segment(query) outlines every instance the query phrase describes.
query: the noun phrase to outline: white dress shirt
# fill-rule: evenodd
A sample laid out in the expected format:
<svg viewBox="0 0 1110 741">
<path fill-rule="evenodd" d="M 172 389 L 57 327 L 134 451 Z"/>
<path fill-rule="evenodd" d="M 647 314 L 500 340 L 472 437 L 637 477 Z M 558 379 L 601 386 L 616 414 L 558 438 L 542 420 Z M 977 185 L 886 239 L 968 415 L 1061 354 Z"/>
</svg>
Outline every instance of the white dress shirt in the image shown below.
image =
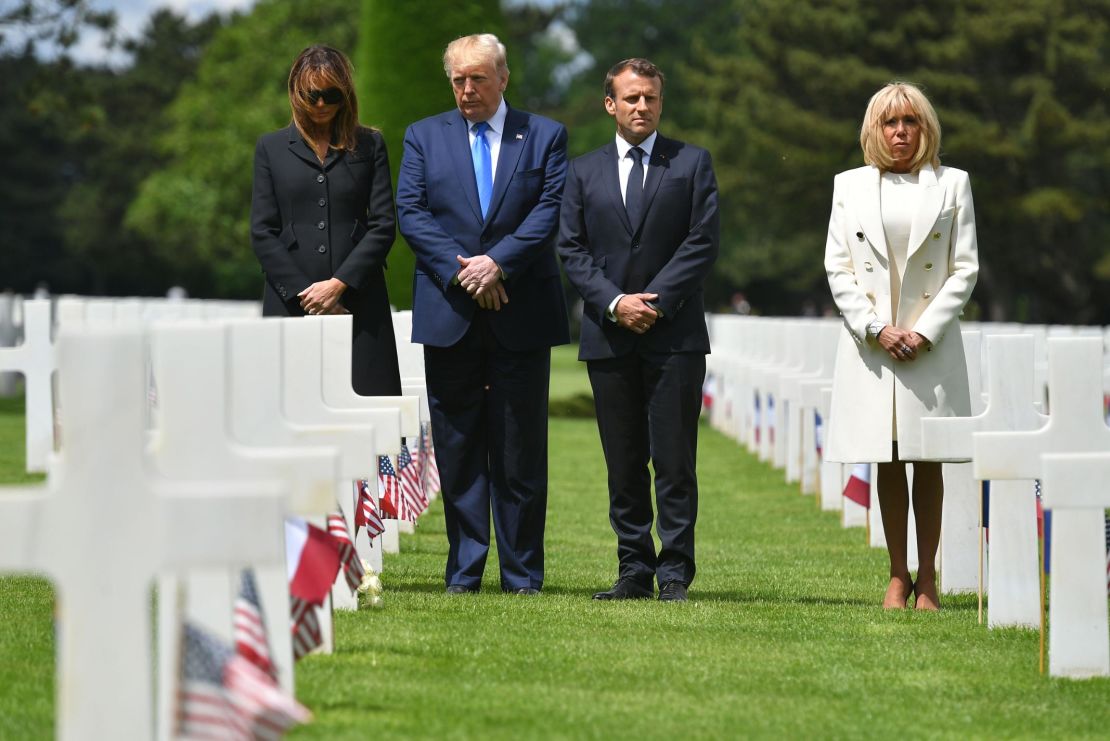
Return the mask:
<svg viewBox="0 0 1110 741">
<path fill-rule="evenodd" d="M 484 133 L 490 146 L 493 182 L 496 181 L 497 166 L 502 138 L 504 132 L 507 113 L 507 104 L 502 96 L 499 106 L 493 116 L 485 122 L 490 126 Z M 479 122 L 468 121 L 468 138 L 472 150 L 476 139 L 476 135 L 474 131 L 474 125 Z"/>
<path fill-rule="evenodd" d="M 642 160 L 645 185 L 653 147 L 657 137 L 657 131 L 651 134 L 642 142 L 638 145 L 634 145 L 628 142 L 617 133 L 615 139 L 618 160 L 617 160 L 620 191 L 623 203 L 626 196 L 628 180 L 634 163 L 628 155 L 633 146 L 638 146 L 643 150 Z M 626 294 L 620 293 L 610 303 L 606 313 L 609 320 L 616 323 L 615 310 L 617 304 Z M 660 311 L 653 305 L 649 304 L 654 309 L 661 315 Z"/>
</svg>

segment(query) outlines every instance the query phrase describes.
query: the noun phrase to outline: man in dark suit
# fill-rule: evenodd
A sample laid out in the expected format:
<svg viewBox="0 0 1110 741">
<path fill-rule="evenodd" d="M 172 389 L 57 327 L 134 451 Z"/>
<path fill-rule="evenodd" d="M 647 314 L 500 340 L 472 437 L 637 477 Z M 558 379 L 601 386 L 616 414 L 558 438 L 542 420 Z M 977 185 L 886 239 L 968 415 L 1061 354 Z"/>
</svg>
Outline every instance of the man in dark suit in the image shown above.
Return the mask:
<svg viewBox="0 0 1110 741">
<path fill-rule="evenodd" d="M 608 474 L 611 522 L 618 539 L 619 575 L 611 589 L 593 595 L 601 600 L 651 598 L 658 580 L 660 601 L 684 601 L 695 574 L 694 530 L 699 500 L 695 466 L 701 394 L 709 345 L 701 286 L 717 256 L 719 233 L 716 180 L 707 151 L 657 134 L 662 106 L 664 75 L 647 59 L 629 59 L 616 64 L 606 76 L 604 108 L 616 121 L 616 140 L 571 162 L 562 208 L 559 250 L 567 276 L 584 300 L 579 359 L 587 362 Z M 651 532 L 653 517 L 649 460 L 654 468 L 660 549 L 656 554 Z"/>
<path fill-rule="evenodd" d="M 491 504 L 500 564 L 501 589 L 520 594 L 537 594 L 545 576 L 543 544 L 547 501 L 547 417 L 551 346 L 569 342 L 565 303 L 554 246 L 566 169 L 566 130 L 557 122 L 508 107 L 503 98 L 509 75 L 503 45 L 489 33 L 458 38 L 447 47 L 443 60 L 458 109 L 416 122 L 406 131 L 397 197 L 400 229 L 417 256 L 414 284 L 413 342 L 423 343 L 432 426 L 442 484 L 449 549 L 446 567 L 447 593 L 478 592 L 490 543 Z"/>
</svg>

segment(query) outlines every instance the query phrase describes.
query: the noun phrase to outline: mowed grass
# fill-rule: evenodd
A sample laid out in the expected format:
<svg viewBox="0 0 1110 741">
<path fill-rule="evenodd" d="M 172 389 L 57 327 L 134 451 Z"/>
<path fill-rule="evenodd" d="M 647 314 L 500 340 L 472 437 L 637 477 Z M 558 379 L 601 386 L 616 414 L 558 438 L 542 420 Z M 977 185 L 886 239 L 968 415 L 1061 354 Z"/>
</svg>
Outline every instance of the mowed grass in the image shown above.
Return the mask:
<svg viewBox="0 0 1110 741">
<path fill-rule="evenodd" d="M 940 614 L 887 613 L 877 608 L 885 585 L 885 555 L 864 546 L 863 530 L 846 530 L 772 470 L 711 429 L 703 428 L 699 456 L 701 506 L 697 532 L 699 572 L 686 605 L 593 603 L 589 595 L 616 577 L 615 542 L 607 521 L 606 478 L 595 426 L 591 420 L 552 419 L 546 586 L 537 599 L 500 594 L 493 552 L 481 594 L 454 598 L 442 593 L 446 549 L 441 506 L 437 503 L 385 564 L 385 608 L 337 616 L 337 654 L 309 657 L 298 664 L 298 697 L 315 713 L 315 722 L 292 732 L 292 738 L 550 738 L 787 737 L 853 738 L 950 737 L 1105 738 L 1110 722 L 1110 681 L 1056 681 L 1037 674 L 1037 633 L 1017 630 L 990 631 L 976 623 L 975 597 L 947 598 Z M 0 578 L 0 739 L 49 738 L 52 726 L 53 593 L 42 580 Z M 0 417 L 0 431 L 23 423 L 8 407 Z M 2 480 L 20 479 L 22 474 L 5 463 Z"/>
</svg>

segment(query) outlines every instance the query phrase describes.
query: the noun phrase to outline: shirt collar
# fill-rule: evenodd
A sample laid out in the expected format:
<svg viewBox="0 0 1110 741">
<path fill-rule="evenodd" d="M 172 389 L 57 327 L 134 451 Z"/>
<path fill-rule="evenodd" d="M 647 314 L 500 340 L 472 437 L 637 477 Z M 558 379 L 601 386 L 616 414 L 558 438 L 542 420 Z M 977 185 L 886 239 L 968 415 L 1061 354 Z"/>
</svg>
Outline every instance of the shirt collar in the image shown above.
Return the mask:
<svg viewBox="0 0 1110 741">
<path fill-rule="evenodd" d="M 507 112 L 507 104 L 502 96 L 499 106 L 491 118 L 486 121 L 490 129 L 494 134 L 496 139 L 500 140 L 504 131 Z M 468 122 L 468 130 L 473 134 L 473 127 L 477 122 Z"/>
<path fill-rule="evenodd" d="M 623 160 L 634 145 L 622 138 L 618 132 L 615 138 L 618 157 L 618 160 Z M 649 160 L 651 156 L 658 132 L 655 131 L 642 142 L 638 146 L 642 149 Z"/>
</svg>

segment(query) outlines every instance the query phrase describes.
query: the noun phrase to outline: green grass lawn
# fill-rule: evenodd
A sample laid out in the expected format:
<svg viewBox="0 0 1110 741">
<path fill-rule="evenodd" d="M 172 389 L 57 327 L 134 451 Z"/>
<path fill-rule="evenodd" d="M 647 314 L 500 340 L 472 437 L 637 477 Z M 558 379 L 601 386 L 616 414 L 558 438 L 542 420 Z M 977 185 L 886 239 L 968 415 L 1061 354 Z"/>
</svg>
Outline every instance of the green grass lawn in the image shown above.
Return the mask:
<svg viewBox="0 0 1110 741">
<path fill-rule="evenodd" d="M 707 427 L 702 433 L 700 454 L 701 510 L 698 526 L 698 574 L 687 605 L 593 603 L 589 595 L 616 577 L 615 544 L 607 519 L 605 472 L 592 420 L 553 418 L 545 593 L 536 598 L 501 595 L 492 553 L 482 594 L 455 598 L 443 595 L 444 538 L 441 506 L 434 505 L 413 536 L 402 536 L 401 554 L 386 558 L 385 609 L 337 616 L 338 653 L 308 657 L 298 665 L 298 696 L 316 714 L 315 722 L 292 733 L 292 738 L 431 738 L 934 737 L 1105 738 L 1110 724 L 1110 681 L 1055 681 L 1037 674 L 1037 633 L 977 626 L 974 597 L 947 598 L 940 614 L 887 613 L 878 608 L 886 582 L 884 553 L 864 547 L 862 530 L 842 530 L 834 514 L 821 512 L 777 473 Z M 49 738 L 52 721 L 53 594 L 41 580 L 0 578 L 0 739 Z M 22 421 L 7 407 L 0 417 L 0 437 Z M 0 480 L 22 478 L 6 458 Z"/>
<path fill-rule="evenodd" d="M 583 394 L 593 396 L 586 370 L 586 364 L 577 359 L 578 349 L 577 345 L 564 345 L 552 348 L 551 364 L 552 370 L 549 395 L 552 400 L 564 399 Z"/>
</svg>

